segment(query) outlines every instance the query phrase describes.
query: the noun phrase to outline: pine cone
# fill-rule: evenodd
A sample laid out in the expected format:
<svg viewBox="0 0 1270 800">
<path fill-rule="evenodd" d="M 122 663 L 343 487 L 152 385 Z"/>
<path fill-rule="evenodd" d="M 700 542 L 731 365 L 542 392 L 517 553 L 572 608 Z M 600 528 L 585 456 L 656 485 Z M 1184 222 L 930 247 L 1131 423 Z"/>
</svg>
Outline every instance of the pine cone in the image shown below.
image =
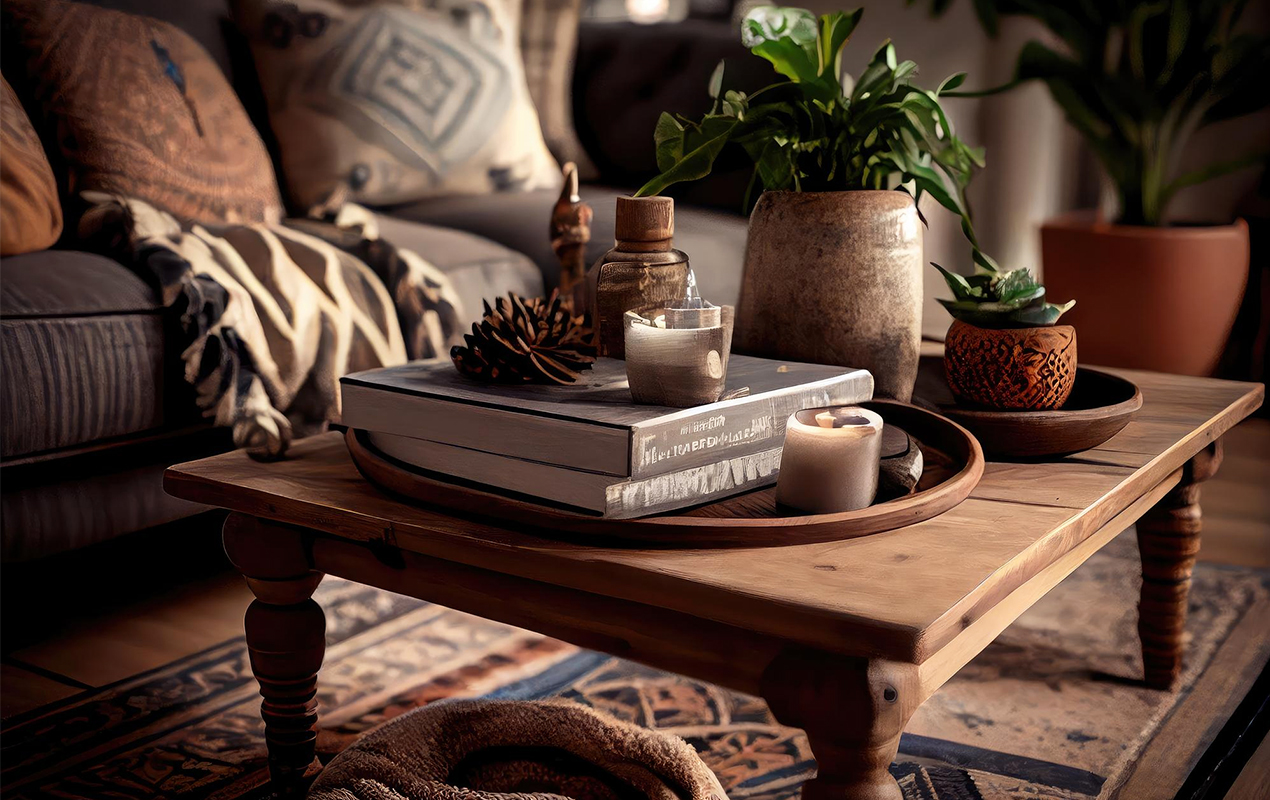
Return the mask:
<svg viewBox="0 0 1270 800">
<path fill-rule="evenodd" d="M 472 333 L 464 335 L 466 345 L 451 348 L 451 358 L 459 372 L 478 379 L 507 384 L 544 383 L 573 384 L 582 370 L 590 369 L 598 353 L 589 315 L 573 316 L 569 305 L 563 303 L 557 291 L 549 297 L 524 300 L 513 293 L 498 299 L 494 311 L 485 301 L 483 320 L 472 325 Z"/>
</svg>

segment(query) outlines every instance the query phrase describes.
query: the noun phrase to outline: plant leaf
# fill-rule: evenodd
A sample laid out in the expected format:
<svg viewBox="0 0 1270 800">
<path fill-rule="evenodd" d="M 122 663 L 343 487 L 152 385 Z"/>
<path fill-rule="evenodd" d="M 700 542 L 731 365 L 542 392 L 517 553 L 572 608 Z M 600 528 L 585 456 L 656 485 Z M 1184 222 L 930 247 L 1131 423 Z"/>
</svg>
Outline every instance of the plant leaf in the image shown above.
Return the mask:
<svg viewBox="0 0 1270 800">
<path fill-rule="evenodd" d="M 1044 295 L 1044 287 L 1039 285 L 1034 279 L 1030 271 L 1026 269 L 1015 269 L 1001 274 L 997 279 L 994 286 L 994 294 L 1001 303 L 1012 303 L 1022 299 L 1030 301 Z"/>
<path fill-rule="evenodd" d="M 722 148 L 727 142 L 737 122 L 735 118 L 718 116 L 709 118 L 714 124 L 702 126 L 703 133 L 696 142 L 689 142 L 685 136 L 684 153 L 676 162 L 649 181 L 636 192 L 635 196 L 640 197 L 657 195 L 674 183 L 703 178 L 711 172 L 713 164 Z"/>
<path fill-rule="evenodd" d="M 931 265 L 935 267 L 943 276 L 945 281 L 954 294 L 955 300 L 970 302 L 974 297 L 972 288 L 965 276 L 950 271 L 935 262 L 931 262 Z"/>
<path fill-rule="evenodd" d="M 967 77 L 967 73 L 963 72 L 959 72 L 947 77 L 939 86 L 935 91 L 935 95 L 940 95 L 947 91 L 951 91 L 956 89 L 962 85 Z"/>
<path fill-rule="evenodd" d="M 819 73 L 822 78 L 827 76 L 836 82 L 840 74 L 841 60 L 841 52 L 862 17 L 863 9 L 857 9 L 850 12 L 836 12 L 822 16 L 820 20 L 820 28 L 817 44 L 819 67 Z"/>
<path fill-rule="evenodd" d="M 721 96 L 725 65 L 725 61 L 721 59 L 711 76 L 708 87 L 708 91 L 710 98 L 716 100 Z"/>
<path fill-rule="evenodd" d="M 664 112 L 659 117 L 654 133 L 657 166 L 660 171 L 666 171 L 683 158 L 685 132 L 684 128 L 671 114 Z"/>
<path fill-rule="evenodd" d="M 806 9 L 757 6 L 748 12 L 742 22 L 742 44 L 756 54 L 771 62 L 777 72 L 797 82 L 814 84 L 819 75 L 818 58 L 816 50 L 817 32 L 816 17 Z"/>
<path fill-rule="evenodd" d="M 1037 326 L 1052 325 L 1067 311 L 1075 305 L 1076 301 L 1072 300 L 1062 304 L 1046 303 L 1026 307 L 1011 313 L 1008 318 L 1013 322 L 1025 326 Z"/>
</svg>

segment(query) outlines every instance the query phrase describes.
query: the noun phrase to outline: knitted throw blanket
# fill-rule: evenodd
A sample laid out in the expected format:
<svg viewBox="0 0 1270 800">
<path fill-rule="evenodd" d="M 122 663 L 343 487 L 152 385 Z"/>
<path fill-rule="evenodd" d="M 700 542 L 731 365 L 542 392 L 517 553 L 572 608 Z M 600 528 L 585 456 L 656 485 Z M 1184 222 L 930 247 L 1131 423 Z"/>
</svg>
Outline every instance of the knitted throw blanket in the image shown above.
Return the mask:
<svg viewBox="0 0 1270 800">
<path fill-rule="evenodd" d="M 162 302 L 179 316 L 185 379 L 195 387 L 199 407 L 219 425 L 232 428 L 234 443 L 261 458 L 281 457 L 292 439 L 320 432 L 340 417 L 339 377 L 350 372 L 444 355 L 461 337 L 462 308 L 446 276 L 417 254 L 379 240 L 373 215 L 356 205 L 345 205 L 328 220 L 292 220 L 280 225 L 204 226 L 184 223 L 140 200 L 86 191 L 82 196 L 89 205 L 78 226 L 81 240 L 126 264 L 160 291 Z"/>
<path fill-rule="evenodd" d="M 309 800 L 607 800 L 727 800 L 718 780 L 689 745 L 679 738 L 626 723 L 576 703 L 561 700 L 528 702 L 477 700 L 451 700 L 428 705 L 401 716 L 368 733 L 330 762 L 310 789 Z"/>
</svg>

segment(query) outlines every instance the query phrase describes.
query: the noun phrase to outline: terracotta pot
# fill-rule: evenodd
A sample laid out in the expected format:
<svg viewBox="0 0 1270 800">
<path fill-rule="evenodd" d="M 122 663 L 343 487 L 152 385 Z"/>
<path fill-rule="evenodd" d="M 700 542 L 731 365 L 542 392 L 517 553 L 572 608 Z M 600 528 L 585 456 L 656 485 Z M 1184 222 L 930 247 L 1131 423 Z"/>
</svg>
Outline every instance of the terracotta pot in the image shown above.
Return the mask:
<svg viewBox="0 0 1270 800">
<path fill-rule="evenodd" d="M 1088 363 L 1203 376 L 1211 374 L 1218 364 L 1238 311 L 1247 280 L 1249 261 L 1249 231 L 1243 219 L 1226 226 L 1152 228 L 1101 223 L 1088 211 L 1054 219 L 1042 227 L 1043 275 L 1048 297 L 1055 302 L 1075 298 L 1078 304 L 1062 318 L 1080 330 L 1082 358 Z"/>
<path fill-rule="evenodd" d="M 945 344 L 944 366 L 949 387 L 959 403 L 980 405 L 998 409 L 1033 410 L 1048 410 L 1060 408 L 1068 399 L 1075 383 L 1077 360 L 1076 330 L 1069 325 L 1008 329 L 986 329 L 955 320 L 948 332 Z"/>
<path fill-rule="evenodd" d="M 815 193 L 776 191 L 762 194 L 750 219 L 744 278 L 737 313 L 735 351 L 766 357 L 865 368 L 875 376 L 875 395 L 909 401 L 916 377 L 921 334 L 923 255 L 923 229 L 912 198 L 897 191 L 862 191 Z"/>
</svg>

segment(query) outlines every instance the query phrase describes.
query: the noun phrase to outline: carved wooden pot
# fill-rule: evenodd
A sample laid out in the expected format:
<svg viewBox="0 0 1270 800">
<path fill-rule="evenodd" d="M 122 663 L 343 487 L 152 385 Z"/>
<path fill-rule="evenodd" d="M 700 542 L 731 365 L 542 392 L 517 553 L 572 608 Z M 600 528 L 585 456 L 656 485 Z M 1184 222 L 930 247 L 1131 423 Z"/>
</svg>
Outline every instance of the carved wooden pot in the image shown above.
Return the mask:
<svg viewBox="0 0 1270 800">
<path fill-rule="evenodd" d="M 1075 329 L 1069 325 L 1008 329 L 985 329 L 956 320 L 946 335 L 944 363 L 948 385 L 958 402 L 1002 409 L 1027 410 L 1048 410 L 1060 408 L 1067 400 L 1074 386 L 1077 363 L 1077 346 Z"/>
<path fill-rule="evenodd" d="M 810 193 L 771 191 L 762 194 L 750 219 L 743 284 L 738 305 L 734 349 L 739 352 L 772 358 L 866 368 L 874 375 L 875 395 L 909 401 L 916 378 L 921 334 L 923 254 L 923 229 L 911 196 L 895 191 L 857 191 Z"/>
</svg>

